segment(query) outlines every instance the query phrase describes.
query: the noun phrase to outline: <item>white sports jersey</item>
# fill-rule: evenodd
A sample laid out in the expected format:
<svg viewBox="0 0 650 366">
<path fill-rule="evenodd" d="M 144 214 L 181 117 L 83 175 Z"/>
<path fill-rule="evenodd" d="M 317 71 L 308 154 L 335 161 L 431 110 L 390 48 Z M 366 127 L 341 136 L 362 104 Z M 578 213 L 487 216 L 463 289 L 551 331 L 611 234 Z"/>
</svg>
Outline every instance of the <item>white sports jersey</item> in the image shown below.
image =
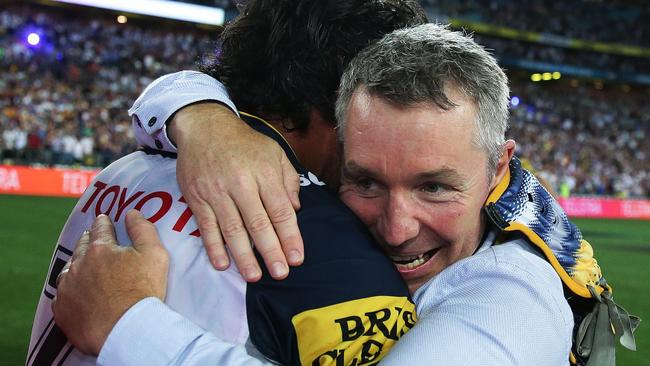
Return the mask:
<svg viewBox="0 0 650 366">
<path fill-rule="evenodd" d="M 51 309 L 51 302 L 56 292 L 55 284 L 56 276 L 70 257 L 81 234 L 90 228 L 95 217 L 101 213 L 107 214 L 115 224 L 118 243 L 130 243 L 124 224 L 126 212 L 134 208 L 140 210 L 146 218 L 155 223 L 162 241 L 169 252 L 174 253 L 170 257 L 169 278 L 166 302 L 170 307 L 218 337 L 230 343 L 244 344 L 248 337 L 248 332 L 245 299 L 246 284 L 234 265 L 224 272 L 213 270 L 198 234 L 197 225 L 179 190 L 176 179 L 176 160 L 158 155 L 149 155 L 144 152 L 136 152 L 117 161 L 99 174 L 77 203 L 60 236 L 50 267 L 37 310 L 31 336 L 27 365 L 95 365 L 95 358 L 82 355 L 69 344 L 60 330 L 54 324 Z"/>
<path fill-rule="evenodd" d="M 28 354 L 28 365 L 65 365 L 94 364 L 95 359 L 83 356 L 68 344 L 64 335 L 52 321 L 51 300 L 56 293 L 56 277 L 72 253 L 73 247 L 84 230 L 88 229 L 97 215 L 105 213 L 115 222 L 118 242 L 129 243 L 124 226 L 124 216 L 129 209 L 138 209 L 157 226 L 159 235 L 170 253 L 170 270 L 166 303 L 169 307 L 222 340 L 234 344 L 246 344 L 246 350 L 256 357 L 265 358 L 285 365 L 318 364 L 325 360 L 346 364 L 355 364 L 379 361 L 415 321 L 414 306 L 409 298 L 407 288 L 395 268 L 372 239 L 365 227 L 316 176 L 302 167 L 281 135 L 260 118 L 242 113 L 243 119 L 256 130 L 276 140 L 285 151 L 297 172 L 301 175 L 300 210 L 297 217 L 305 245 L 305 261 L 283 281 L 274 281 L 263 267 L 261 281 L 246 284 L 233 266 L 225 272 L 214 271 L 207 258 L 191 211 L 182 198 L 176 182 L 176 165 L 175 154 L 158 151 L 136 152 L 115 162 L 99 174 L 81 198 L 67 222 L 56 248 L 37 311 Z"/>
</svg>

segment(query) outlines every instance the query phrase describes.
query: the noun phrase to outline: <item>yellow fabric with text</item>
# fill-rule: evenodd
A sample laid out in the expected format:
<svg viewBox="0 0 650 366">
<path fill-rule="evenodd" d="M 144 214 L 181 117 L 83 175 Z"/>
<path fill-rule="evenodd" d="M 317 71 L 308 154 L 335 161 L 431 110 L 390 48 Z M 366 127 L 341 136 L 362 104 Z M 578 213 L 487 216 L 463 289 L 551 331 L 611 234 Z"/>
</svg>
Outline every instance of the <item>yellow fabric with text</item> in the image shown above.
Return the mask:
<svg viewBox="0 0 650 366">
<path fill-rule="evenodd" d="M 301 365 L 373 365 L 380 361 L 393 346 L 397 340 L 415 324 L 416 318 L 414 305 L 407 297 L 381 296 L 353 300 L 303 312 L 293 317 L 292 322 L 296 333 Z"/>
</svg>

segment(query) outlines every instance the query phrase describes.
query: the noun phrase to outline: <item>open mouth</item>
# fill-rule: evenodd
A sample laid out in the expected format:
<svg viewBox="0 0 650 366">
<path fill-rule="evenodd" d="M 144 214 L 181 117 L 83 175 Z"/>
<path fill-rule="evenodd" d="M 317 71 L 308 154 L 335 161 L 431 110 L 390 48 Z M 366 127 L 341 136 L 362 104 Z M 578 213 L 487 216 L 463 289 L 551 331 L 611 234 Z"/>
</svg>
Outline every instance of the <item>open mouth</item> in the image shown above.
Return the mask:
<svg viewBox="0 0 650 366">
<path fill-rule="evenodd" d="M 390 256 L 391 259 L 396 266 L 398 270 L 403 271 L 408 271 L 416 269 L 430 260 L 440 248 L 436 248 L 429 251 L 416 256 L 404 257 L 406 256 Z"/>
</svg>

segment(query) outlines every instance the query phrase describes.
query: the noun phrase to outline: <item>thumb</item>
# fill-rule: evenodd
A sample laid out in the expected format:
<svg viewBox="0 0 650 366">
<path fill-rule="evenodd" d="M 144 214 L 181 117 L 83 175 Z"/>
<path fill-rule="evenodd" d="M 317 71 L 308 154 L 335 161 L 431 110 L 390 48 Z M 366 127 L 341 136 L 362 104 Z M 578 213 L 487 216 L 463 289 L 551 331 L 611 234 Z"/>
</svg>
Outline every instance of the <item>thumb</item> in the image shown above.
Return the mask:
<svg viewBox="0 0 650 366">
<path fill-rule="evenodd" d="M 115 232 L 114 227 L 112 222 L 108 216 L 104 214 L 100 214 L 100 215 L 96 217 L 92 225 L 90 230 L 89 237 L 90 243 L 97 244 L 111 245 L 115 246 L 118 245 Z"/>
<path fill-rule="evenodd" d="M 166 251 L 163 247 L 154 224 L 145 219 L 141 213 L 137 210 L 130 210 L 127 214 L 125 219 L 126 229 L 135 250 L 142 253 L 147 252 L 154 252 L 161 251 L 166 253 Z"/>
<path fill-rule="evenodd" d="M 299 197 L 300 183 L 300 179 L 298 174 L 284 152 L 282 152 L 281 162 L 284 186 L 287 193 L 294 209 L 298 211 L 301 207 Z"/>
</svg>

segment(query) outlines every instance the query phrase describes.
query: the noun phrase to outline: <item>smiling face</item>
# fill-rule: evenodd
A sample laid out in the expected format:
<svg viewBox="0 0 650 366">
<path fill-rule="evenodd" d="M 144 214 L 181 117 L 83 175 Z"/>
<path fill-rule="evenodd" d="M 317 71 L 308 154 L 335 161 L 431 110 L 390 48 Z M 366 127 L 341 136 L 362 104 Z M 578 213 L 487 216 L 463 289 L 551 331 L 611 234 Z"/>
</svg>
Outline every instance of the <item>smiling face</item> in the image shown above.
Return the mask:
<svg viewBox="0 0 650 366">
<path fill-rule="evenodd" d="M 412 292 L 453 263 L 472 254 L 478 246 L 484 231 L 485 224 L 482 207 L 496 181 L 504 175 L 505 171 L 501 160 L 495 178 L 487 176 L 487 157 L 485 151 L 472 143 L 476 106 L 452 87 L 447 90 L 447 95 L 457 106 L 445 111 L 432 104 L 422 104 L 406 108 L 399 108 L 363 91 L 356 91 L 349 104 L 344 134 L 344 156 L 342 184 L 340 190 L 341 198 L 369 228 L 396 266 Z"/>
</svg>

